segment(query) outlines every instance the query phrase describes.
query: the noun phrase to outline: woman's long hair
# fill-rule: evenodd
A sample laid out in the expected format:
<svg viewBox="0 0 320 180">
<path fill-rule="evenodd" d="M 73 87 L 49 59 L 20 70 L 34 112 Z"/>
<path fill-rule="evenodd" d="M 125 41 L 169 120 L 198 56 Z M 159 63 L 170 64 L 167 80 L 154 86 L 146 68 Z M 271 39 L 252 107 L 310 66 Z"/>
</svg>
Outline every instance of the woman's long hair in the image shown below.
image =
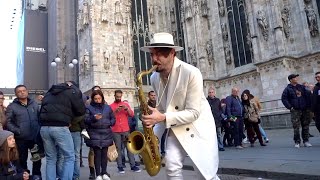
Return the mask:
<svg viewBox="0 0 320 180">
<path fill-rule="evenodd" d="M 14 161 L 19 159 L 19 156 L 18 151 L 16 146 L 12 148 L 9 148 L 7 141 L 5 141 L 0 148 L 0 164 L 8 165 L 11 161 Z"/>
<path fill-rule="evenodd" d="M 100 105 L 101 106 L 105 104 L 105 101 L 104 96 L 101 90 L 94 90 L 91 95 L 91 105 Z M 94 100 L 94 96 L 97 96 L 95 95 L 100 95 L 102 99 L 102 102 L 100 103 L 95 103 Z"/>
<path fill-rule="evenodd" d="M 250 94 L 247 94 L 245 93 L 244 91 L 241 95 L 242 104 L 244 105 L 248 105 L 249 107 L 250 103 Z M 244 100 L 244 94 L 248 95 L 246 96 L 249 98 L 246 100 Z"/>
</svg>

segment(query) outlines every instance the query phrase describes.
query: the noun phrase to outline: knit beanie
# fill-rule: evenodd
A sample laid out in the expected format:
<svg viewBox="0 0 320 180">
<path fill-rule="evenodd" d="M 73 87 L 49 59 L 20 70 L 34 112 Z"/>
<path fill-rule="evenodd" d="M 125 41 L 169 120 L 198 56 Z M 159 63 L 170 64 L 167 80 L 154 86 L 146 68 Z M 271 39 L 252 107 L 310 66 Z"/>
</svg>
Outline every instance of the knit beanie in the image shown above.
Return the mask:
<svg viewBox="0 0 320 180">
<path fill-rule="evenodd" d="M 2 146 L 5 141 L 6 141 L 9 136 L 14 135 L 12 132 L 4 130 L 0 130 L 0 146 Z"/>
</svg>

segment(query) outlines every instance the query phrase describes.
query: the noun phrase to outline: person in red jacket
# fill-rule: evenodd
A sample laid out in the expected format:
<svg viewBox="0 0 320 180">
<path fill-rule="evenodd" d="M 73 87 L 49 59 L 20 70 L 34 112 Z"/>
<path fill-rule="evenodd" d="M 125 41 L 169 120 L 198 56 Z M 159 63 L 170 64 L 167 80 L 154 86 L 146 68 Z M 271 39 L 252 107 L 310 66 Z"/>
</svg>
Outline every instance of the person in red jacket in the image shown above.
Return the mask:
<svg viewBox="0 0 320 180">
<path fill-rule="evenodd" d="M 121 148 L 123 144 L 126 140 L 130 133 L 129 123 L 128 121 L 128 117 L 133 117 L 134 113 L 130 107 L 127 103 L 122 101 L 121 99 L 123 94 L 121 90 L 116 90 L 115 93 L 115 101 L 111 104 L 110 105 L 114 113 L 116 121 L 115 125 L 111 128 L 114 134 L 114 141 L 117 148 L 118 155 L 117 162 L 118 170 L 121 174 L 125 173 L 124 168 L 122 161 L 122 155 Z M 141 170 L 135 165 L 135 161 L 134 156 L 132 153 L 127 150 L 127 153 L 131 168 L 132 171 L 137 172 L 141 172 Z"/>
</svg>

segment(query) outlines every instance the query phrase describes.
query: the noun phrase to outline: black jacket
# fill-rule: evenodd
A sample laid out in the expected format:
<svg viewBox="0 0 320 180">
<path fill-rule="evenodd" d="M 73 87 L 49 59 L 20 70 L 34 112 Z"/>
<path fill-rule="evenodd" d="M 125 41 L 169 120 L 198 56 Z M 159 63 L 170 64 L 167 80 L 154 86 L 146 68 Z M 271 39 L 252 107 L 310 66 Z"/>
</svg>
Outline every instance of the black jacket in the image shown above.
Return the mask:
<svg viewBox="0 0 320 180">
<path fill-rule="evenodd" d="M 312 96 L 312 110 L 316 115 L 320 115 L 320 83 L 317 83 L 314 88 Z"/>
<path fill-rule="evenodd" d="M 221 106 L 221 102 L 219 98 L 213 97 L 215 98 L 212 98 L 208 96 L 207 99 L 211 108 L 211 110 L 215 120 L 216 127 L 221 127 L 221 123 L 223 111 Z"/>
<path fill-rule="evenodd" d="M 297 110 L 304 110 L 309 106 L 310 106 L 311 101 L 310 103 L 308 97 L 308 93 L 303 85 L 298 84 L 295 86 L 288 84 L 288 85 L 284 90 L 282 94 L 282 99 L 281 97 L 282 102 L 286 108 L 290 110 L 292 108 L 296 109 Z M 309 105 L 307 104 L 309 103 Z"/>
<path fill-rule="evenodd" d="M 81 116 L 85 115 L 85 107 L 84 103 L 82 99 L 82 94 L 80 90 L 74 85 L 70 86 L 65 83 L 61 83 L 63 84 L 53 85 L 45 95 L 42 102 L 40 113 L 40 118 L 41 126 L 68 126 L 71 124 L 71 120 L 75 117 Z"/>
<path fill-rule="evenodd" d="M 23 174 L 24 172 L 20 165 L 19 164 L 17 159 L 16 161 L 12 161 L 11 164 L 6 165 L 2 164 L 0 164 L 0 180 L 22 180 L 23 178 Z"/>
<path fill-rule="evenodd" d="M 12 132 L 14 133 L 16 139 L 27 140 L 34 140 L 39 132 L 40 126 L 38 118 L 39 111 L 39 107 L 37 103 L 33 100 L 28 98 L 27 103 L 26 105 L 21 103 L 17 98 L 7 107 L 6 115 L 7 121 L 7 129 Z"/>
</svg>

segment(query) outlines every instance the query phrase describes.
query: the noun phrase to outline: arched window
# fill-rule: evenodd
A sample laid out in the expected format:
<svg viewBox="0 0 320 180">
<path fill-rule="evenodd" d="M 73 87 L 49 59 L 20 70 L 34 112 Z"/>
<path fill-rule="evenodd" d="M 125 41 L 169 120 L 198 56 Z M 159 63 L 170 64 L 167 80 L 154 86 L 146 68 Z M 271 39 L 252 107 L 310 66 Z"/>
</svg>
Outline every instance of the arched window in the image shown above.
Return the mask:
<svg viewBox="0 0 320 180">
<path fill-rule="evenodd" d="M 246 15 L 245 8 L 245 3 L 241 0 L 226 0 L 227 13 L 228 17 L 228 21 L 231 39 L 232 49 L 232 55 L 233 53 L 235 67 L 237 67 L 252 63 L 251 40 L 250 42 L 251 38 L 249 31 Z"/>
</svg>

